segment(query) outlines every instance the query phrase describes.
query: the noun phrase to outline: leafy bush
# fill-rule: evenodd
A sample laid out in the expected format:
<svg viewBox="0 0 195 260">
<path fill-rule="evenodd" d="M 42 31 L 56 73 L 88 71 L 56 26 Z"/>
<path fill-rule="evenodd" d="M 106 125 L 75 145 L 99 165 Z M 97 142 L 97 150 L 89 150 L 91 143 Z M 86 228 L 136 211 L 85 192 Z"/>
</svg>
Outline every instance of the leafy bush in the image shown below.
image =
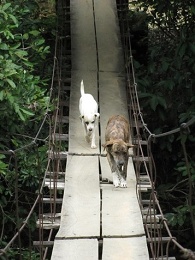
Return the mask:
<svg viewBox="0 0 195 260">
<path fill-rule="evenodd" d="M 19 223 L 21 225 L 29 212 L 36 196 L 40 181 L 45 170 L 46 164 L 46 153 L 47 147 L 44 141 L 48 135 L 48 129 L 47 120 L 39 136 L 36 145 L 30 145 L 38 131 L 46 112 L 48 112 L 53 109 L 50 103 L 50 99 L 48 91 L 48 85 L 51 74 L 53 62 L 50 66 L 49 61 L 53 61 L 53 57 L 51 56 L 49 44 L 53 44 L 54 35 L 52 34 L 55 30 L 55 13 L 42 17 L 39 6 L 36 1 L 19 0 L 15 1 L 11 0 L 2 0 L 0 7 L 0 62 L 1 66 L 0 71 L 0 113 L 1 121 L 0 130 L 1 134 L 0 139 L 0 150 L 3 151 L 20 149 L 16 154 L 16 159 L 14 154 L 0 154 L 0 206 L 1 246 L 5 246 L 7 241 L 11 238 L 16 229 L 16 199 L 15 195 L 16 188 L 18 189 Z M 36 214 L 33 214 L 29 228 L 34 231 Z M 18 252 L 10 251 L 10 259 L 16 259 Z M 23 249 L 23 259 L 29 259 L 29 253 Z M 35 259 L 36 255 L 32 252 L 31 259 Z M 25 246 L 29 238 L 24 241 Z M 48 32 L 51 39 L 48 39 Z M 29 148 L 23 149 L 26 145 Z"/>
<path fill-rule="evenodd" d="M 44 96 L 45 92 L 43 88 L 45 82 L 35 75 L 36 69 L 36 65 L 40 58 L 44 58 L 48 53 L 49 47 L 44 45 L 45 41 L 38 30 L 34 29 L 26 28 L 22 25 L 21 21 L 23 13 L 27 13 L 26 6 L 23 10 L 22 6 L 14 3 L 6 3 L 0 6 L 0 16 L 1 20 L 0 31 L 1 40 L 0 45 L 0 61 L 1 65 L 0 82 L 0 115 L 5 124 L 9 122 L 9 126 L 11 125 L 13 120 L 25 121 L 34 115 L 34 111 L 29 107 L 33 104 L 41 105 L 44 110 L 47 104 Z M 15 17 L 20 14 L 21 17 Z M 17 131 L 17 129 L 13 129 L 13 131 Z"/>
<path fill-rule="evenodd" d="M 136 6 L 134 13 L 130 12 L 130 19 L 136 21 L 135 16 L 140 17 L 140 15 L 148 17 L 142 22 L 147 23 L 148 32 L 147 45 L 147 54 L 145 57 L 145 62 L 141 62 L 135 55 L 135 68 L 141 105 L 146 116 L 144 118 L 150 130 L 155 134 L 163 133 L 179 127 L 183 123 L 191 119 L 195 116 L 195 80 L 194 76 L 195 66 L 195 6 L 194 2 L 189 0 L 185 1 L 180 0 L 168 1 L 139 0 L 133 2 Z M 194 149 L 195 143 L 194 124 L 181 135 L 174 134 L 161 138 L 156 139 L 156 143 L 153 146 L 153 150 L 157 167 L 157 179 L 158 193 L 161 200 L 161 204 L 176 232 L 185 229 L 184 242 L 188 241 L 189 236 L 195 236 L 194 215 L 195 204 L 194 195 L 195 175 L 194 168 L 195 164 Z"/>
</svg>

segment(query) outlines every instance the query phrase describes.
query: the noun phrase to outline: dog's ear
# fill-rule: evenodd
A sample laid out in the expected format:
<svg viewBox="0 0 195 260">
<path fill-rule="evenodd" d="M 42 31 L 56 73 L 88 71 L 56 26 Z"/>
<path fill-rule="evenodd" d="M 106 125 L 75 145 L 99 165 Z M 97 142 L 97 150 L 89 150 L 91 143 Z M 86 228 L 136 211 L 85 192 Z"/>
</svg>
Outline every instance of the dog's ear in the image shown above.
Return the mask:
<svg viewBox="0 0 195 260">
<path fill-rule="evenodd" d="M 95 117 L 99 118 L 100 116 L 100 114 L 99 113 L 95 113 Z"/>
<path fill-rule="evenodd" d="M 84 119 L 84 116 L 80 115 L 79 117 L 82 122 L 82 119 Z"/>
<path fill-rule="evenodd" d="M 104 144 L 102 144 L 102 148 L 103 146 L 105 151 L 105 148 L 110 146 L 113 145 L 113 141 L 108 141 Z"/>
</svg>

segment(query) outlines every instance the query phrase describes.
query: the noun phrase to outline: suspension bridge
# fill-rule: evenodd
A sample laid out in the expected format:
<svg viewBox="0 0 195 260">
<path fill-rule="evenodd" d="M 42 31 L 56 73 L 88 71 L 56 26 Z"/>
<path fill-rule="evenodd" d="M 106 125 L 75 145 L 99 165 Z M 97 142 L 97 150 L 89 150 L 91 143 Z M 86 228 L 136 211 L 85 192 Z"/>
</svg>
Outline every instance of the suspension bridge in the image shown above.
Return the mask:
<svg viewBox="0 0 195 260">
<path fill-rule="evenodd" d="M 56 109 L 53 115 L 49 141 L 48 162 L 43 180 L 36 200 L 26 219 L 12 239 L 0 252 L 0 256 L 5 255 L 8 249 L 20 234 L 26 225 L 37 204 L 39 204 L 39 218 L 36 225 L 39 230 L 39 240 L 33 242 L 34 247 L 38 249 L 41 260 L 49 259 L 56 260 L 65 259 L 70 260 L 83 259 L 122 260 L 120 259 L 142 260 L 151 259 L 172 260 L 176 259 L 172 252 L 174 245 L 183 252 L 187 259 L 195 259 L 193 252 L 182 247 L 171 234 L 166 220 L 163 215 L 155 190 L 155 174 L 153 170 L 152 154 L 148 148 L 151 142 L 149 130 L 144 122 L 139 104 L 132 57 L 128 15 L 128 1 L 101 0 L 95 1 L 91 0 L 83 1 L 76 0 L 66 1 L 58 0 L 57 5 L 57 12 L 59 23 L 59 31 L 56 39 L 53 77 L 51 85 L 51 93 L 54 89 L 56 104 Z M 108 118 L 115 114 L 121 114 L 129 119 L 131 131 L 131 142 L 136 145 L 134 150 L 130 150 L 128 165 L 127 188 L 113 188 L 112 177 L 105 153 L 102 148 L 104 141 L 104 133 Z M 83 78 L 85 86 L 85 91 L 92 94 L 99 103 L 100 121 L 96 139 L 97 149 L 92 149 L 85 141 L 79 115 L 80 82 Z M 149 132 L 149 138 L 145 138 L 144 130 Z M 29 146 L 34 145 L 38 135 Z"/>
<path fill-rule="evenodd" d="M 130 35 L 127 29 L 128 4 L 124 4 L 123 1 L 103 0 L 96 1 L 90 0 L 86 1 L 72 0 L 67 8 L 63 1 L 58 1 L 58 10 L 62 20 L 62 24 L 66 24 L 65 15 L 70 19 L 70 32 L 69 52 L 71 59 L 71 65 L 67 71 L 63 63 L 67 56 L 65 50 L 66 40 L 62 41 L 58 55 L 61 66 L 58 75 L 58 93 L 59 101 L 56 111 L 54 123 L 55 127 L 52 136 L 54 143 L 68 141 L 68 151 L 64 151 L 52 149 L 49 153 L 48 173 L 49 179 L 44 180 L 50 191 L 50 198 L 41 198 L 50 203 L 51 213 L 41 214 L 42 218 L 38 220 L 38 225 L 41 230 L 46 229 L 50 230 L 48 241 L 43 240 L 34 242 L 42 251 L 42 258 L 46 259 L 48 246 L 52 246 L 51 259 L 66 259 L 70 260 L 83 259 L 131 259 L 140 260 L 152 259 L 173 260 L 177 258 L 168 254 L 173 243 L 182 248 L 172 236 L 162 212 L 154 189 L 155 177 L 152 172 L 152 161 L 150 156 L 144 152 L 149 142 L 141 138 L 144 125 L 144 120 L 138 116 L 141 114 L 138 100 L 132 59 Z M 115 114 L 121 114 L 130 120 L 131 138 L 136 147 L 134 151 L 131 150 L 128 164 L 127 189 L 113 188 L 111 172 L 105 154 L 101 145 L 104 141 L 104 133 L 108 118 Z M 97 148 L 93 149 L 85 142 L 79 115 L 80 82 L 83 78 L 86 92 L 92 94 L 99 104 L 100 119 L 99 126 L 99 133 L 96 137 Z M 62 114 L 68 105 L 68 119 Z M 53 241 L 50 241 L 54 229 L 58 229 Z M 63 125 L 68 125 L 68 134 L 63 132 Z M 63 190 L 63 199 L 58 197 L 58 190 Z M 120 14 L 125 22 L 119 27 Z M 67 37 L 67 31 L 65 35 L 62 27 L 61 38 Z M 63 206 L 58 210 L 56 205 L 59 201 Z M 69 93 L 69 101 L 63 99 Z"/>
<path fill-rule="evenodd" d="M 56 235 L 51 259 L 75 259 L 144 259 L 149 259 L 145 233 L 142 221 L 142 218 L 136 194 L 136 181 L 132 158 L 129 159 L 128 176 L 128 189 L 122 189 L 113 188 L 111 172 L 101 144 L 104 142 L 104 131 L 109 117 L 115 114 L 121 114 L 128 118 L 128 114 L 125 81 L 123 55 L 117 16 L 117 11 L 115 1 L 83 1 L 81 5 L 78 1 L 70 1 L 71 27 L 71 48 L 72 54 L 71 85 L 69 119 L 69 141 L 66 170 L 65 181 L 64 194 L 61 213 L 61 220 L 59 230 Z M 79 118 L 78 104 L 80 96 L 80 83 L 83 78 L 85 86 L 85 91 L 92 94 L 99 103 L 100 116 L 99 133 L 96 137 L 97 149 L 91 149 L 84 139 L 82 127 Z"/>
</svg>

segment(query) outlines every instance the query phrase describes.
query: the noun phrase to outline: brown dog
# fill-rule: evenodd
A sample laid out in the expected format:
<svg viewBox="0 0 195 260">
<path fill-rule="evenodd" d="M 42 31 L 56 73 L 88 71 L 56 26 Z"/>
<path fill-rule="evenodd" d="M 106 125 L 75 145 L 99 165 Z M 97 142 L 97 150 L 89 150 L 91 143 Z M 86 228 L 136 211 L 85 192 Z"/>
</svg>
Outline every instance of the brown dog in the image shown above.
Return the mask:
<svg viewBox="0 0 195 260">
<path fill-rule="evenodd" d="M 102 146 L 106 149 L 107 153 L 107 157 L 113 176 L 113 183 L 115 187 L 127 187 L 126 179 L 127 175 L 128 153 L 128 149 L 133 146 L 133 145 L 129 143 L 130 132 L 129 128 L 129 124 L 128 122 L 123 116 L 119 115 L 116 115 L 111 117 L 108 121 L 105 134 L 105 139 L 106 143 Z"/>
</svg>

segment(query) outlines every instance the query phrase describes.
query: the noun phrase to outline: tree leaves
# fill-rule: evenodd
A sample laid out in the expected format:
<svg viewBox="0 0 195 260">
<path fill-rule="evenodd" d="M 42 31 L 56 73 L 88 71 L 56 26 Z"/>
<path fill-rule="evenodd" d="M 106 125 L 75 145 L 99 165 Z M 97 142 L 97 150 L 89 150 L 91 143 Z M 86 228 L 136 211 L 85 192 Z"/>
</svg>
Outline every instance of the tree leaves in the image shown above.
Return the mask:
<svg viewBox="0 0 195 260">
<path fill-rule="evenodd" d="M 166 100 L 161 96 L 160 95 L 156 95 L 147 93 L 140 93 L 139 96 L 139 98 L 143 99 L 144 98 L 149 98 L 149 102 L 150 106 L 154 112 L 155 111 L 156 111 L 158 105 L 163 107 L 165 110 L 167 107 Z"/>
<path fill-rule="evenodd" d="M 10 3 L 0 5 L 0 17 L 2 21 L 0 24 L 0 35 L 1 39 L 0 44 L 0 61 L 1 65 L 0 78 L 0 100 L 3 101 L 0 105 L 0 117 L 3 112 L 2 117 L 9 116 L 11 117 L 7 119 L 10 122 L 17 120 L 25 122 L 30 117 L 34 116 L 35 114 L 27 108 L 30 104 L 36 102 L 37 104 L 41 101 L 42 105 L 37 110 L 43 110 L 48 104 L 44 102 L 45 90 L 40 88 L 45 86 L 45 82 L 40 77 L 36 75 L 39 71 L 36 72 L 37 65 L 42 63 L 49 51 L 49 46 L 45 45 L 45 40 L 42 36 L 36 20 L 35 25 L 30 24 L 30 19 L 27 24 L 20 28 L 18 25 L 18 20 L 22 21 L 26 14 L 27 6 L 24 6 L 25 12 L 20 6 Z M 4 110 L 4 105 L 7 109 L 7 114 L 3 113 Z"/>
<path fill-rule="evenodd" d="M 195 81 L 194 77 L 195 65 L 195 5 L 193 1 L 187 1 L 179 0 L 169 1 L 137 0 L 137 7 L 140 11 L 147 10 L 150 14 L 149 25 L 148 41 L 147 64 L 140 64 L 135 69 L 139 92 L 140 104 L 145 115 L 145 122 L 152 133 L 164 133 L 172 130 L 178 127 L 182 123 L 186 122 L 195 116 Z M 153 155 L 156 163 L 158 176 L 157 185 L 160 198 L 168 213 L 166 216 L 170 224 L 178 229 L 181 228 L 188 231 L 183 235 L 186 242 L 186 237 L 193 235 L 192 226 L 194 219 L 189 213 L 192 208 L 195 212 L 195 205 L 190 208 L 187 202 L 191 200 L 193 204 L 195 203 L 194 199 L 195 193 L 194 189 L 190 192 L 190 185 L 195 186 L 195 158 L 194 154 L 195 138 L 195 125 L 190 125 L 189 130 L 180 135 L 176 134 L 157 139 L 157 145 L 154 145 L 154 151 Z M 181 146 L 185 141 L 187 156 L 189 161 L 188 166 L 190 171 L 191 177 L 188 176 L 187 167 L 184 161 L 184 152 Z M 159 183 L 163 185 L 158 186 Z"/>
<path fill-rule="evenodd" d="M 15 81 L 10 80 L 12 79 L 6 78 L 5 81 L 9 83 L 8 84 L 13 88 L 16 88 L 16 86 L 14 82 Z"/>
<path fill-rule="evenodd" d="M 0 50 L 9 50 L 9 48 L 7 44 L 5 43 L 1 43 L 0 46 Z"/>
</svg>

